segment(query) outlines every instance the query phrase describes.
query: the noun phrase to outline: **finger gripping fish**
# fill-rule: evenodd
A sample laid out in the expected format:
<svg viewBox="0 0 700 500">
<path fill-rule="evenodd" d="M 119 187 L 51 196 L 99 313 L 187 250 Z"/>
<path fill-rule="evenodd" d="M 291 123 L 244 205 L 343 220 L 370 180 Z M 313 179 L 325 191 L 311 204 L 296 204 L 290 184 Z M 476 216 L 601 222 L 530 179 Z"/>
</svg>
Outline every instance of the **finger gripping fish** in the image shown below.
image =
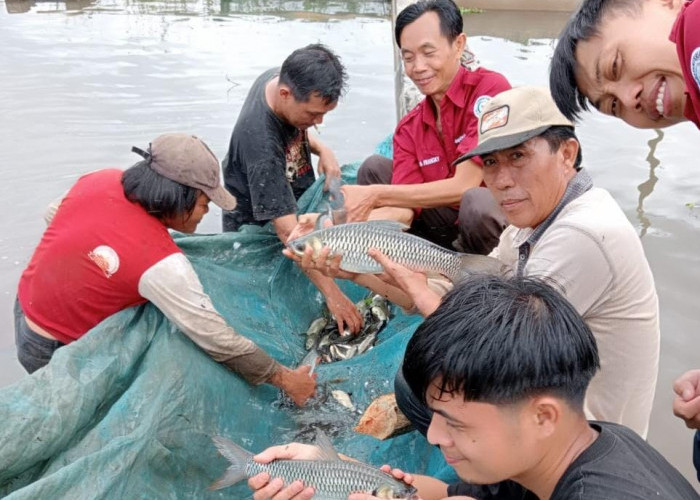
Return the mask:
<svg viewBox="0 0 700 500">
<path fill-rule="evenodd" d="M 383 499 L 403 499 L 418 500 L 415 488 L 374 467 L 362 463 L 343 460 L 339 458 L 327 436 L 319 433 L 316 444 L 322 452 L 318 460 L 276 460 L 267 464 L 261 464 L 252 460 L 253 454 L 224 437 L 215 436 L 213 440 L 220 453 L 232 463 L 222 477 L 210 486 L 211 490 L 221 489 L 262 472 L 270 473 L 271 478 L 280 477 L 286 485 L 298 480 L 303 481 L 304 485 L 314 487 L 314 500 L 346 500 L 349 494 L 355 492 L 371 493 Z"/>
<path fill-rule="evenodd" d="M 422 238 L 403 232 L 408 227 L 396 221 L 368 221 L 366 222 L 348 223 L 317 230 L 288 242 L 288 247 L 297 255 L 302 256 L 307 246 L 311 247 L 316 255 L 325 247 L 329 247 L 333 255 L 342 254 L 340 268 L 348 272 L 377 274 L 383 272 L 383 267 L 367 253 L 372 248 L 376 248 L 386 255 L 393 261 L 415 271 L 442 275 L 454 282 L 469 274 L 502 274 L 505 266 L 496 259 L 481 255 L 467 254 L 451 251 Z"/>
</svg>

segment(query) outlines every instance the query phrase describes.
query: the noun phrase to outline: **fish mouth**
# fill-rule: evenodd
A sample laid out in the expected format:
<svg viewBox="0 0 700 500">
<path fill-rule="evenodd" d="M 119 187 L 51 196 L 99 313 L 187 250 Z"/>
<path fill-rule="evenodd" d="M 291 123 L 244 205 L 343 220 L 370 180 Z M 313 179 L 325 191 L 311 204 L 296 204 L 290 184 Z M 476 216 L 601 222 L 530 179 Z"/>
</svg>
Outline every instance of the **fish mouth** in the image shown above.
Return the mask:
<svg viewBox="0 0 700 500">
<path fill-rule="evenodd" d="M 305 241 L 298 240 L 294 240 L 290 242 L 288 242 L 287 246 L 295 253 L 298 255 L 302 255 L 305 251 L 306 243 Z"/>
</svg>

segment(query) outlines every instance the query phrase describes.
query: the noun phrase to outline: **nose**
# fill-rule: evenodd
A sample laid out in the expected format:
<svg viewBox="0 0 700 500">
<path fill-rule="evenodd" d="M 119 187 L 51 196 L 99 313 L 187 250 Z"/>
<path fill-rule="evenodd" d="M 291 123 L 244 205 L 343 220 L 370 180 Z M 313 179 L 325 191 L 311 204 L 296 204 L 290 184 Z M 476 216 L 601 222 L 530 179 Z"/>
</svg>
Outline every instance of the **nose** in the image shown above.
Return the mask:
<svg viewBox="0 0 700 500">
<path fill-rule="evenodd" d="M 499 167 L 495 169 L 489 169 L 494 171 L 484 174 L 484 180 L 486 184 L 490 189 L 503 190 L 513 187 L 514 183 L 511 173 L 509 168 Z"/>
<path fill-rule="evenodd" d="M 641 82 L 621 82 L 616 93 L 624 109 L 631 110 L 642 110 L 642 98 L 643 86 Z"/>
<path fill-rule="evenodd" d="M 448 443 L 447 435 L 444 431 L 444 426 L 440 422 L 440 415 L 433 413 L 426 435 L 426 437 L 429 443 L 438 446 L 446 446 Z"/>
</svg>

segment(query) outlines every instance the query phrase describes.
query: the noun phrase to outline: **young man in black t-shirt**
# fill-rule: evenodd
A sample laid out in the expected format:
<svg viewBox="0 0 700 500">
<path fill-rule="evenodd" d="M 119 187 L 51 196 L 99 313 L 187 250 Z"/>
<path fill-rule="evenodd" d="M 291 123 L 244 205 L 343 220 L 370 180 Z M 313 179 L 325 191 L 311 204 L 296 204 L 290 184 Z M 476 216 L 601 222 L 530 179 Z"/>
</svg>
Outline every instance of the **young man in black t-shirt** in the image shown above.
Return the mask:
<svg viewBox="0 0 700 500">
<path fill-rule="evenodd" d="M 340 175 L 338 162 L 333 152 L 314 135 L 308 133 L 308 128 L 321 123 L 325 114 L 334 109 L 346 86 L 347 75 L 343 66 L 335 54 L 321 44 L 313 44 L 294 51 L 284 62 L 281 68 L 273 68 L 263 73 L 254 83 L 242 108 L 232 134 L 228 152 L 223 162 L 224 181 L 226 188 L 239 200 L 235 210 L 223 213 L 223 230 L 236 231 L 244 224 L 262 225 L 271 221 L 280 240 L 285 244 L 297 223 L 297 200 L 315 180 L 310 153 L 319 155 L 318 172 L 326 175 L 326 182 Z M 316 271 L 304 271 L 323 294 L 330 311 L 337 320 L 341 332 L 345 327 L 355 332 L 362 327 L 362 318 L 354 305 L 340 290 L 333 280 Z"/>
<path fill-rule="evenodd" d="M 587 421 L 582 407 L 587 386 L 599 367 L 598 349 L 591 331 L 570 303 L 541 280 L 532 278 L 474 276 L 461 282 L 444 298 L 439 308 L 422 323 L 407 346 L 402 372 L 411 389 L 433 412 L 426 438 L 439 447 L 446 459 L 464 482 L 448 486 L 432 478 L 407 476 L 396 470 L 393 474 L 414 483 L 422 500 L 438 500 L 448 496 L 464 495 L 481 500 L 505 499 L 514 500 L 699 500 L 696 491 L 662 456 L 632 430 L 617 424 Z M 250 479 L 249 484 L 256 492 L 253 499 L 273 498 L 299 500 L 313 499 L 313 489 L 296 481 L 282 490 L 280 482 L 262 473 Z M 254 458 L 260 461 L 285 458 L 308 459 L 318 452 L 315 446 L 296 444 L 270 448 Z M 348 496 L 350 500 L 379 500 L 367 492 Z"/>
</svg>

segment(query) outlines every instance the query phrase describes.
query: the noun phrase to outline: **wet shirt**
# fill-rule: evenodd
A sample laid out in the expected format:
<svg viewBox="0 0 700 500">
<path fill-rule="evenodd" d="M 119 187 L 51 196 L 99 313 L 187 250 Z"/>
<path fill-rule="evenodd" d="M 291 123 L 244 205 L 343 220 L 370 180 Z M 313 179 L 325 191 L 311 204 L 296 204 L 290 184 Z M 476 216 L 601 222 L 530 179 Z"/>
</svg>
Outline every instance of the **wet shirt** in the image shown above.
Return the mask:
<svg viewBox="0 0 700 500">
<path fill-rule="evenodd" d="M 107 169 L 87 174 L 80 178 L 63 199 L 59 209 L 44 234 L 19 282 L 18 298 L 27 317 L 62 342 L 68 343 L 80 337 L 106 317 L 128 307 L 147 302 L 138 292 L 138 282 L 145 270 L 168 255 L 181 252 L 163 224 L 139 205 L 126 200 L 121 182 L 122 170 Z"/>
<path fill-rule="evenodd" d="M 677 52 L 685 81 L 687 100 L 683 115 L 700 129 L 700 0 L 690 0 L 684 4 L 671 32 L 670 40 L 676 44 Z"/>
<path fill-rule="evenodd" d="M 454 176 L 455 168 L 451 163 L 458 157 L 474 148 L 478 141 L 478 120 L 482 110 L 491 97 L 511 88 L 505 77 L 498 73 L 481 68 L 471 71 L 461 66 L 440 104 L 440 115 L 442 131 L 442 138 L 438 130 L 433 101 L 427 96 L 399 122 L 394 135 L 393 144 L 393 167 L 392 184 L 418 184 L 445 179 Z"/>
<path fill-rule="evenodd" d="M 265 85 L 279 73 L 279 68 L 273 68 L 262 74 L 251 87 L 232 133 L 228 152 L 223 161 L 224 185 L 236 198 L 238 203 L 235 210 L 223 213 L 223 226 L 225 231 L 234 231 L 244 224 L 263 224 L 279 217 L 295 213 L 297 209 L 296 201 L 315 180 L 306 132 L 286 123 L 275 115 L 265 99 Z"/>
<path fill-rule="evenodd" d="M 634 432 L 626 427 L 606 422 L 590 422 L 590 426 L 599 432 L 598 438 L 571 463 L 557 483 L 550 500 L 647 500 L 651 498 L 682 500 L 696 500 L 700 498 L 688 481 L 658 452 Z M 498 487 L 474 485 L 463 483 L 448 486 L 448 496 L 467 495 L 484 500 L 537 500 L 537 496 L 513 482 L 504 482 Z"/>
</svg>

